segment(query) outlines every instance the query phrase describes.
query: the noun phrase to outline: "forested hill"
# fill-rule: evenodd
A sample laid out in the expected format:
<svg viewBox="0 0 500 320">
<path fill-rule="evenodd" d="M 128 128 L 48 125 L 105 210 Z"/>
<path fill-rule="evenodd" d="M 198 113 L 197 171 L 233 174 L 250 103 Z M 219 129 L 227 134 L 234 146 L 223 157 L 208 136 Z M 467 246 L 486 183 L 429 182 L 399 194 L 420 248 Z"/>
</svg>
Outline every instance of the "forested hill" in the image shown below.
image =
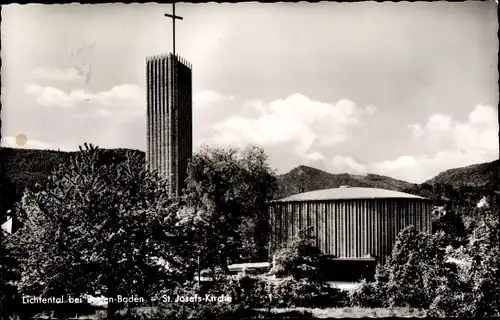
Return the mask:
<svg viewBox="0 0 500 320">
<path fill-rule="evenodd" d="M 59 164 L 63 164 L 68 161 L 76 152 L 69 152 L 46 150 L 24 149 L 5 148 L 1 148 L 3 164 L 7 178 L 18 187 L 22 189 L 33 186 L 37 183 L 43 183 L 48 176 Z M 102 149 L 103 155 L 102 160 L 107 163 L 124 161 L 128 152 L 136 153 L 140 156 L 144 157 L 144 153 L 138 150 L 126 149 Z"/>
<path fill-rule="evenodd" d="M 416 194 L 426 197 L 433 198 L 438 194 L 443 194 L 446 198 L 455 197 L 456 190 L 466 188 L 470 194 L 477 193 L 478 188 L 482 190 L 498 190 L 499 180 L 499 160 L 493 162 L 474 165 L 462 168 L 450 169 L 439 174 L 425 183 L 418 185 L 381 175 L 371 174 L 364 176 L 345 173 L 341 174 L 334 174 L 306 166 L 300 166 L 284 174 L 278 176 L 279 192 L 276 198 L 281 198 L 302 192 L 338 187 L 342 185 L 349 185 L 355 187 L 369 187 L 400 191 Z M 19 199 L 26 187 L 32 187 L 37 183 L 43 183 L 57 165 L 66 163 L 76 152 L 66 152 L 43 150 L 0 148 L 3 165 L 4 174 L 0 174 L 0 189 L 2 198 L 0 212 L 3 215 L 13 202 Z M 108 162 L 124 161 L 127 152 L 133 152 L 144 158 L 144 152 L 138 150 L 124 149 L 103 149 L 104 154 L 103 161 Z"/>
<path fill-rule="evenodd" d="M 277 198 L 283 198 L 298 193 L 311 191 L 321 189 L 336 188 L 344 185 L 348 185 L 354 187 L 369 187 L 400 191 L 411 188 L 414 184 L 404 181 L 395 179 L 385 176 L 373 174 L 363 175 L 355 175 L 346 173 L 338 174 L 334 174 L 314 168 L 306 166 L 300 166 L 284 174 L 278 176 L 279 186 L 279 193 Z"/>
<path fill-rule="evenodd" d="M 425 182 L 426 184 L 435 185 L 437 184 L 450 185 L 454 187 L 466 186 L 477 187 L 494 187 L 499 185 L 499 175 L 500 173 L 499 160 L 486 163 L 472 165 L 464 167 L 451 169 L 442 172 L 433 178 Z"/>
<path fill-rule="evenodd" d="M 53 170 L 60 164 L 67 163 L 76 152 L 69 152 L 46 150 L 24 149 L 20 149 L 0 147 L 0 160 L 3 164 L 1 168 L 4 172 L 0 173 L 0 185 L 1 203 L 0 212 L 2 221 L 5 213 L 12 205 L 16 201 L 20 199 L 25 189 L 33 187 L 38 183 L 44 183 Z M 138 150 L 124 149 L 102 149 L 103 153 L 103 161 L 107 163 L 125 161 L 127 152 L 135 153 L 144 158 L 144 153 Z"/>
</svg>

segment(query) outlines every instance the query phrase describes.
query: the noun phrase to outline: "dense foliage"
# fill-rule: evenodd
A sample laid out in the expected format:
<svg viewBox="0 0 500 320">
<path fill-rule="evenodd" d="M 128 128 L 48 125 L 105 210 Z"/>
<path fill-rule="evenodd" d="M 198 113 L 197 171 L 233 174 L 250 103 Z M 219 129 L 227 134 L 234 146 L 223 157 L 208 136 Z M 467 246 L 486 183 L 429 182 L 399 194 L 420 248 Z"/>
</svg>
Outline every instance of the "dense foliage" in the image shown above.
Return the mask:
<svg viewBox="0 0 500 320">
<path fill-rule="evenodd" d="M 265 259 L 267 254 L 267 219 L 266 202 L 276 197 L 279 184 L 282 193 L 334 187 L 344 184 L 392 189 L 409 188 L 411 192 L 450 204 L 449 213 L 436 220 L 436 234 L 419 233 L 411 226 L 402 231 L 386 264 L 378 267 L 374 281 L 365 281 L 351 297 L 352 304 L 370 307 L 386 307 L 407 306 L 427 309 L 431 315 L 475 317 L 500 316 L 500 250 L 497 195 L 490 182 L 494 180 L 487 172 L 493 169 L 485 164 L 479 176 L 491 179 L 478 188 L 448 184 L 414 185 L 381 176 L 332 175 L 309 167 L 298 167 L 277 181 L 263 151 L 256 147 L 240 150 L 202 149 L 191 162 L 184 196 L 180 199 L 168 196 L 166 181 L 144 167 L 144 153 L 121 150 L 103 150 L 87 145 L 79 152 L 73 153 L 2 148 L 2 155 L 6 161 L 5 172 L 0 181 L 2 215 L 10 208 L 24 222 L 20 231 L 2 240 L 0 268 L 2 273 L 2 317 L 9 316 L 19 305 L 19 295 L 57 296 L 62 294 L 77 297 L 85 294 L 111 296 L 132 295 L 157 299 L 148 302 L 154 306 L 163 295 L 231 295 L 232 302 L 189 304 L 161 303 L 151 318 L 182 319 L 191 317 L 231 319 L 251 307 L 338 307 L 350 303 L 346 293 L 330 287 L 324 277 L 330 261 L 306 238 L 300 237 L 277 252 L 270 274 L 279 278 L 273 283 L 245 274 L 234 277 L 227 275 L 227 264 L 236 262 Z M 212 282 L 205 284 L 194 281 L 201 269 L 209 269 Z M 106 318 L 112 317 L 118 305 L 110 304 Z M 123 318 L 134 318 L 132 305 L 126 305 L 129 311 Z M 487 199 L 483 208 L 474 205 L 483 197 Z M 159 258 L 168 263 L 168 268 L 157 263 Z"/>
<path fill-rule="evenodd" d="M 324 255 L 319 248 L 314 245 L 314 239 L 306 236 L 307 234 L 307 230 L 301 230 L 299 237 L 286 244 L 275 253 L 273 267 L 269 273 L 279 278 L 292 277 L 299 280 L 304 279 L 315 281 L 323 281 L 327 270 L 329 261 L 328 256 Z"/>
<path fill-rule="evenodd" d="M 44 297 L 64 295 L 75 297 L 88 295 L 111 297 L 136 295 L 152 302 L 166 293 L 173 294 L 177 290 L 192 290 L 190 283 L 202 268 L 210 268 L 216 285 L 228 283 L 223 271 L 229 262 L 250 257 L 254 258 L 266 251 L 267 240 L 265 231 L 267 227 L 266 202 L 272 199 L 276 187 L 274 175 L 268 166 L 266 154 L 255 146 L 242 151 L 203 148 L 190 163 L 186 189 L 183 198 L 173 198 L 168 195 L 166 181 L 153 172 L 146 170 L 143 157 L 130 153 L 125 154 L 124 159 L 109 159 L 108 153 L 91 145 L 86 145 L 65 163 L 56 167 L 44 181 L 28 188 L 14 211 L 24 226 L 9 238 L 21 268 L 18 286 L 21 294 Z M 205 311 L 209 314 L 224 311 L 224 305 L 215 305 Z M 112 317 L 119 306 L 109 302 L 107 316 Z M 249 304 L 252 298 L 244 298 L 243 302 Z"/>
<path fill-rule="evenodd" d="M 439 174 L 426 182 L 427 184 L 434 185 L 439 184 L 446 185 L 450 185 L 456 188 L 466 185 L 466 186 L 477 187 L 484 187 L 498 189 L 499 181 L 499 160 L 496 161 L 468 166 L 466 167 L 450 169 Z"/>
<path fill-rule="evenodd" d="M 307 230 L 302 230 L 299 237 L 276 252 L 274 259 L 274 265 L 269 274 L 281 279 L 272 287 L 272 305 L 279 307 L 336 307 L 346 305 L 348 298 L 346 294 L 338 289 L 331 287 L 326 281 L 326 275 L 329 264 L 329 258 L 320 251 L 313 243 L 313 239 L 306 237 Z"/>
<path fill-rule="evenodd" d="M 267 255 L 267 237 L 268 231 L 267 202 L 273 198 L 276 187 L 276 178 L 267 161 L 267 157 L 262 149 L 253 146 L 243 150 L 231 149 L 227 150 L 204 147 L 194 156 L 188 168 L 187 186 L 185 192 L 186 203 L 191 207 L 196 209 L 197 216 L 191 218 L 200 222 L 204 227 L 195 238 L 203 250 L 200 254 L 202 267 L 219 267 L 225 270 L 228 264 L 242 261 L 266 259 Z"/>
<path fill-rule="evenodd" d="M 379 265 L 373 282 L 364 281 L 359 289 L 354 292 L 351 298 L 354 305 L 369 307 L 388 307 L 407 306 L 427 309 L 429 314 L 434 316 L 485 317 L 500 317 L 500 245 L 498 219 L 498 202 L 493 198 L 489 198 L 488 205 L 476 210 L 477 218 L 475 224 L 469 226 L 470 232 L 461 246 L 456 247 L 455 235 L 441 231 L 432 235 L 418 232 L 411 226 L 401 232 L 395 245 L 391 256 L 384 266 Z"/>
<path fill-rule="evenodd" d="M 87 145 L 66 165 L 61 165 L 47 180 L 46 185 L 38 185 L 36 190 L 26 192 L 19 206 L 19 214 L 24 226 L 12 236 L 13 247 L 22 252 L 21 264 L 22 268 L 19 286 L 21 294 L 52 297 L 63 295 L 79 297 L 86 294 L 110 297 L 136 295 L 147 300 L 159 289 L 184 280 L 186 276 L 196 272 L 188 253 L 192 250 L 189 239 L 175 226 L 179 204 L 168 196 L 166 183 L 153 172 L 146 171 L 143 160 L 130 154 L 125 161 L 108 165 L 102 162 L 100 149 Z M 158 264 L 155 258 L 162 258 L 171 264 L 170 271 Z M 110 317 L 116 307 L 110 302 Z"/>
<path fill-rule="evenodd" d="M 457 207 L 460 208 L 467 208 L 474 207 L 481 198 L 494 195 L 498 189 L 498 185 L 491 185 L 477 186 L 465 185 L 455 186 L 448 184 L 437 183 L 433 185 L 425 183 L 419 185 L 415 184 L 410 188 L 404 189 L 403 192 L 418 195 L 433 200 L 435 205 L 440 206 L 446 204 L 453 208 Z"/>
<path fill-rule="evenodd" d="M 0 147 L 0 163 L 2 166 L 0 170 L 0 219 L 3 223 L 7 210 L 12 209 L 15 203 L 20 200 L 25 190 L 34 188 L 36 184 L 45 184 L 53 171 L 61 165 L 69 164 L 71 158 L 75 156 L 79 152 L 67 152 L 48 150 L 20 149 Z M 132 154 L 137 157 L 144 159 L 144 153 L 137 150 L 121 149 L 102 149 L 99 161 L 105 164 L 117 163 L 125 161 L 127 154 Z"/>
<path fill-rule="evenodd" d="M 483 196 L 478 194 L 477 189 L 485 189 L 480 193 L 486 193 L 490 190 L 497 190 L 499 182 L 498 177 L 498 161 L 487 163 L 479 164 L 462 168 L 448 170 L 420 185 L 413 185 L 407 182 L 379 175 L 371 174 L 364 176 L 346 174 L 333 174 L 306 166 L 300 166 L 283 175 L 278 176 L 279 191 L 275 194 L 277 199 L 301 192 L 338 187 L 342 185 L 348 185 L 362 187 L 373 187 L 406 192 L 432 198 L 439 194 L 445 198 L 465 202 L 475 203 Z M 52 170 L 61 164 L 66 163 L 76 153 L 44 150 L 28 150 L 8 148 L 0 148 L 4 165 L 1 171 L 6 173 L 0 176 L 0 185 L 3 197 L 0 202 L 0 214 L 4 215 L 7 209 L 11 208 L 13 204 L 13 199 L 19 200 L 26 187 L 31 188 L 37 183 L 44 183 Z M 114 149 L 112 150 L 103 150 L 103 161 L 110 163 L 112 161 L 123 161 L 127 152 L 131 152 L 144 159 L 144 153 L 137 150 Z M 9 192 L 16 196 L 9 195 L 5 192 Z"/>
<path fill-rule="evenodd" d="M 247 308 L 262 308 L 269 307 L 271 303 L 270 295 L 272 292 L 272 284 L 258 276 L 253 276 L 241 273 L 234 277 L 229 278 L 228 284 L 226 288 L 226 292 L 232 293 L 233 301 Z"/>
<path fill-rule="evenodd" d="M 2 230 L 0 233 L 0 287 L 0 312 L 1 310 L 0 318 L 6 319 L 15 314 L 17 310 L 19 310 L 21 303 L 21 297 L 17 288 L 17 283 L 20 279 L 20 274 L 19 265 L 14 251 L 7 245 L 10 240 L 7 234 Z"/>
</svg>

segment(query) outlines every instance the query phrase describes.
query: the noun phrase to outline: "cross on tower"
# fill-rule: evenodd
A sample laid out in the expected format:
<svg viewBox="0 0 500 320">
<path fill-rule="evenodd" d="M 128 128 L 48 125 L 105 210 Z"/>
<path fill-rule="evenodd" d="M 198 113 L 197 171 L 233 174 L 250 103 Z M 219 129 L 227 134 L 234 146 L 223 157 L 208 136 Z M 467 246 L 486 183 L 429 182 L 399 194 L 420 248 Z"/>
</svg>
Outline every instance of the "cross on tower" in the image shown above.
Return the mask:
<svg viewBox="0 0 500 320">
<path fill-rule="evenodd" d="M 175 2 L 172 3 L 172 7 L 173 11 L 172 14 L 165 14 L 166 17 L 172 18 L 173 24 L 173 54 L 175 59 L 176 59 L 175 50 L 175 21 L 176 19 L 183 20 L 183 18 L 175 15 Z"/>
</svg>

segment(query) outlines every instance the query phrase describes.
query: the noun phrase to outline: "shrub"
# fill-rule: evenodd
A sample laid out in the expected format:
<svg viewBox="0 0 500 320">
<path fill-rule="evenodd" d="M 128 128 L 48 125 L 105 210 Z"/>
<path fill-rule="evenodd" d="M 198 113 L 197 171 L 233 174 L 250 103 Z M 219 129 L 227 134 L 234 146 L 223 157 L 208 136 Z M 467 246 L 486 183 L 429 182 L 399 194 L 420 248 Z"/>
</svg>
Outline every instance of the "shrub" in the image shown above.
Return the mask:
<svg viewBox="0 0 500 320">
<path fill-rule="evenodd" d="M 269 306 L 270 297 L 272 285 L 259 277 L 250 276 L 245 274 L 238 274 L 236 277 L 231 279 L 228 284 L 229 288 L 226 292 L 233 292 L 233 301 L 249 308 L 261 308 Z"/>
<path fill-rule="evenodd" d="M 301 279 L 299 280 L 292 277 L 289 277 L 282 279 L 274 285 L 272 295 L 272 306 L 277 307 L 289 308 L 296 307 L 316 308 L 335 307 L 346 306 L 348 302 L 348 294 L 336 288 L 331 288 L 327 283 L 313 282 L 306 279 Z"/>
<path fill-rule="evenodd" d="M 379 308 L 383 306 L 383 299 L 382 290 L 378 284 L 374 282 L 367 282 L 366 280 L 362 280 L 360 286 L 352 292 L 350 297 L 351 305 L 354 306 L 372 308 Z"/>
<path fill-rule="evenodd" d="M 178 286 L 173 289 L 164 291 L 162 294 L 168 295 L 173 299 L 177 296 L 185 296 L 190 297 L 198 295 L 203 299 L 207 293 L 215 296 L 226 295 L 231 297 L 231 301 L 215 302 L 208 302 L 204 301 L 198 302 L 180 302 L 176 303 L 172 301 L 166 302 L 160 299 L 156 310 L 150 313 L 147 318 L 150 319 L 209 319 L 231 319 L 236 318 L 245 311 L 244 305 L 234 297 L 238 297 L 237 292 L 237 282 L 227 277 L 222 277 L 219 281 L 211 286 L 198 286 L 196 282 L 190 281 Z"/>
<path fill-rule="evenodd" d="M 9 245 L 11 240 L 10 236 L 2 230 L 0 230 L 0 277 L 1 275 L 0 284 L 0 318 L 7 318 L 12 317 L 19 313 L 21 309 L 28 309 L 26 308 L 22 308 L 22 302 L 20 293 L 18 292 L 17 283 L 19 281 L 21 272 L 19 264 L 19 258 L 16 251 Z"/>
<path fill-rule="evenodd" d="M 278 250 L 275 254 L 275 264 L 268 274 L 273 275 L 279 278 L 292 276 L 297 279 L 307 279 L 313 281 L 325 281 L 325 267 L 328 262 L 327 256 L 322 253 L 320 249 L 314 246 L 310 238 L 303 236 L 307 232 L 302 230 L 299 238 L 295 239 L 285 247 Z"/>
<path fill-rule="evenodd" d="M 469 294 L 462 292 L 458 290 L 452 290 L 448 285 L 441 285 L 437 291 L 436 296 L 431 304 L 428 309 L 428 316 L 435 317 L 470 317 L 471 311 L 471 298 Z"/>
<path fill-rule="evenodd" d="M 444 246 L 443 233 L 439 233 L 434 235 L 430 235 L 416 231 L 413 226 L 406 228 L 401 232 L 395 245 L 391 256 L 385 265 L 378 269 L 378 285 L 385 297 L 385 305 L 391 307 L 403 307 L 407 306 L 415 308 L 428 308 L 436 296 L 436 289 L 449 279 L 457 279 L 457 271 L 455 266 L 446 262 Z"/>
<path fill-rule="evenodd" d="M 347 305 L 349 298 L 348 294 L 336 288 L 332 288 L 326 283 L 327 267 L 330 259 L 320 251 L 312 242 L 310 237 L 305 236 L 308 230 L 302 230 L 298 238 L 276 252 L 274 261 L 274 265 L 269 274 L 282 279 L 272 287 L 272 305 L 278 307 L 334 307 Z"/>
<path fill-rule="evenodd" d="M 365 281 L 351 296 L 352 304 L 356 306 L 371 307 L 397 307 L 428 308 L 434 301 L 440 288 L 444 286 L 458 287 L 458 275 L 456 266 L 447 262 L 444 247 L 448 242 L 446 236 L 442 232 L 432 235 L 416 231 L 414 227 L 410 226 L 404 229 L 399 235 L 390 257 L 384 265 L 377 266 L 374 281 L 369 283 Z"/>
<path fill-rule="evenodd" d="M 226 302 L 222 303 L 217 303 L 189 303 L 167 304 L 162 306 L 148 315 L 148 319 L 167 319 L 165 320 L 173 319 L 177 320 L 190 319 L 234 319 L 239 317 L 236 315 L 243 313 L 244 309 L 239 305 Z"/>
<path fill-rule="evenodd" d="M 369 307 L 402 307 L 425 308 L 431 316 L 448 317 L 500 317 L 500 245 L 498 221 L 498 207 L 491 207 L 479 210 L 482 216 L 472 230 L 466 246 L 455 249 L 448 236 L 442 232 L 432 235 L 417 232 L 411 226 L 400 233 L 390 258 L 384 266 L 378 266 L 374 282 L 368 283 L 364 282 L 352 295 L 351 300 L 353 305 Z M 458 263 L 451 263 L 448 258 L 459 259 Z"/>
<path fill-rule="evenodd" d="M 456 249 L 447 250 L 449 256 L 461 260 L 457 279 L 448 276 L 441 286 L 437 288 L 434 300 L 430 307 L 430 313 L 435 316 L 454 316 L 479 318 L 500 317 L 500 245 L 498 219 L 498 207 L 495 201 L 491 201 L 492 205 L 476 210 L 478 217 L 472 229 L 466 246 Z"/>
</svg>

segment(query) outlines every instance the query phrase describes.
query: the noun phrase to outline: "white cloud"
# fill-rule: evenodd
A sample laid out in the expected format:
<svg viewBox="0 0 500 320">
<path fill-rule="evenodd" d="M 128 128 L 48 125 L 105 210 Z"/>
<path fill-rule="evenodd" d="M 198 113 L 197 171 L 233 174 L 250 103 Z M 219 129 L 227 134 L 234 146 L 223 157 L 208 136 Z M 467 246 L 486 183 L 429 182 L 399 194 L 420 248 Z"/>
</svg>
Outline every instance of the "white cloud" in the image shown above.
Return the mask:
<svg viewBox="0 0 500 320">
<path fill-rule="evenodd" d="M 32 70 L 32 75 L 35 79 L 42 80 L 56 81 L 67 82 L 83 80 L 84 76 L 83 72 L 73 68 L 63 70 L 55 68 L 38 67 Z"/>
<path fill-rule="evenodd" d="M 310 162 L 325 161 L 326 159 L 326 157 L 322 154 L 318 152 L 311 152 L 313 153 L 304 154 L 303 157 L 305 160 Z"/>
<path fill-rule="evenodd" d="M 352 129 L 360 126 L 367 115 L 373 114 L 375 109 L 371 107 L 364 109 L 359 107 L 354 103 L 348 100 L 341 100 L 334 104 L 326 103 L 312 100 L 302 94 L 293 94 L 286 98 L 277 100 L 267 104 L 260 101 L 252 101 L 245 103 L 241 111 L 253 110 L 258 112 L 247 118 L 237 114 L 214 125 L 215 135 L 207 142 L 222 145 L 233 145 L 241 148 L 249 143 L 255 143 L 264 147 L 287 144 L 295 154 L 302 155 L 306 154 L 314 143 L 324 146 L 331 146 L 345 141 L 351 133 Z"/>
<path fill-rule="evenodd" d="M 350 157 L 346 156 L 334 156 L 329 165 L 331 173 L 344 173 L 363 174 L 367 174 L 367 166 L 359 163 Z"/>
<path fill-rule="evenodd" d="M 93 93 L 78 89 L 67 93 L 59 89 L 49 86 L 42 86 L 35 84 L 31 84 L 26 87 L 26 93 L 35 97 L 39 105 L 46 107 L 72 108 L 76 111 L 75 116 L 80 117 L 100 117 L 121 115 L 122 116 L 140 116 L 145 114 L 145 98 L 143 90 L 139 86 L 128 84 L 124 84 L 116 86 L 107 91 Z"/>
<path fill-rule="evenodd" d="M 460 151 L 461 153 L 480 154 L 484 156 L 498 155 L 498 113 L 494 108 L 489 106 L 477 105 L 475 109 L 468 115 L 468 121 L 464 122 L 456 121 L 450 116 L 437 114 L 430 117 L 426 125 L 422 126 L 418 124 L 411 125 L 410 128 L 416 139 L 420 139 L 429 144 L 433 144 L 441 149 L 451 151 Z"/>
<path fill-rule="evenodd" d="M 28 138 L 25 144 L 21 146 L 16 143 L 16 138 L 11 136 L 6 137 L 2 137 L 0 145 L 3 147 L 17 148 L 24 149 L 32 149 L 51 150 L 72 151 L 76 150 L 78 148 L 72 148 L 68 146 L 58 144 L 54 144 Z"/>
<path fill-rule="evenodd" d="M 368 106 L 366 110 L 368 114 L 375 114 L 377 112 L 377 108 L 371 105 L 369 106 Z"/>
<path fill-rule="evenodd" d="M 204 106 L 208 104 L 215 103 L 223 101 L 234 100 L 234 96 L 227 96 L 215 91 L 211 90 L 208 90 L 196 93 L 195 93 L 193 97 L 193 101 L 196 106 Z"/>
<path fill-rule="evenodd" d="M 422 137 L 425 133 L 422 127 L 418 124 L 412 124 L 408 126 L 408 128 L 414 136 L 418 138 Z"/>
<path fill-rule="evenodd" d="M 448 169 L 496 160 L 499 156 L 498 147 L 498 132 L 497 111 L 491 107 L 479 105 L 469 114 L 467 121 L 463 122 L 454 120 L 451 116 L 441 115 L 434 115 L 430 117 L 425 125 L 415 124 L 408 126 L 415 138 L 433 148 L 437 147 L 440 151 L 435 153 L 414 155 L 408 154 L 396 158 L 383 161 L 367 163 L 360 163 L 347 156 L 337 155 L 321 163 L 331 173 L 376 173 L 416 183 L 421 183 Z"/>
<path fill-rule="evenodd" d="M 26 86 L 26 93 L 30 95 L 36 96 L 36 101 L 41 105 L 46 107 L 51 106 L 56 106 L 65 108 L 69 108 L 74 106 L 75 102 L 75 98 L 56 88 L 49 86 L 42 86 L 34 84 Z"/>
<path fill-rule="evenodd" d="M 255 112 L 259 115 L 265 114 L 266 112 L 266 107 L 263 101 L 261 100 L 251 100 L 246 102 L 245 102 L 243 106 L 243 111 L 248 111 L 252 113 Z"/>
<path fill-rule="evenodd" d="M 415 124 L 408 126 L 415 138 L 426 143 L 431 147 L 438 147 L 441 151 L 431 155 L 402 156 L 396 159 L 375 163 L 369 166 L 373 172 L 384 174 L 414 182 L 422 182 L 445 170 L 494 160 L 498 158 L 498 112 L 490 106 L 477 105 L 475 109 L 470 113 L 466 122 L 455 121 L 451 116 L 437 114 L 430 117 L 426 125 Z"/>
<path fill-rule="evenodd" d="M 207 142 L 206 140 L 207 136 L 213 135 L 213 125 L 227 118 L 230 114 L 234 113 L 234 96 L 225 94 L 212 90 L 205 90 L 194 94 L 193 99 L 193 135 L 194 149 L 197 150 L 202 144 Z"/>
</svg>

